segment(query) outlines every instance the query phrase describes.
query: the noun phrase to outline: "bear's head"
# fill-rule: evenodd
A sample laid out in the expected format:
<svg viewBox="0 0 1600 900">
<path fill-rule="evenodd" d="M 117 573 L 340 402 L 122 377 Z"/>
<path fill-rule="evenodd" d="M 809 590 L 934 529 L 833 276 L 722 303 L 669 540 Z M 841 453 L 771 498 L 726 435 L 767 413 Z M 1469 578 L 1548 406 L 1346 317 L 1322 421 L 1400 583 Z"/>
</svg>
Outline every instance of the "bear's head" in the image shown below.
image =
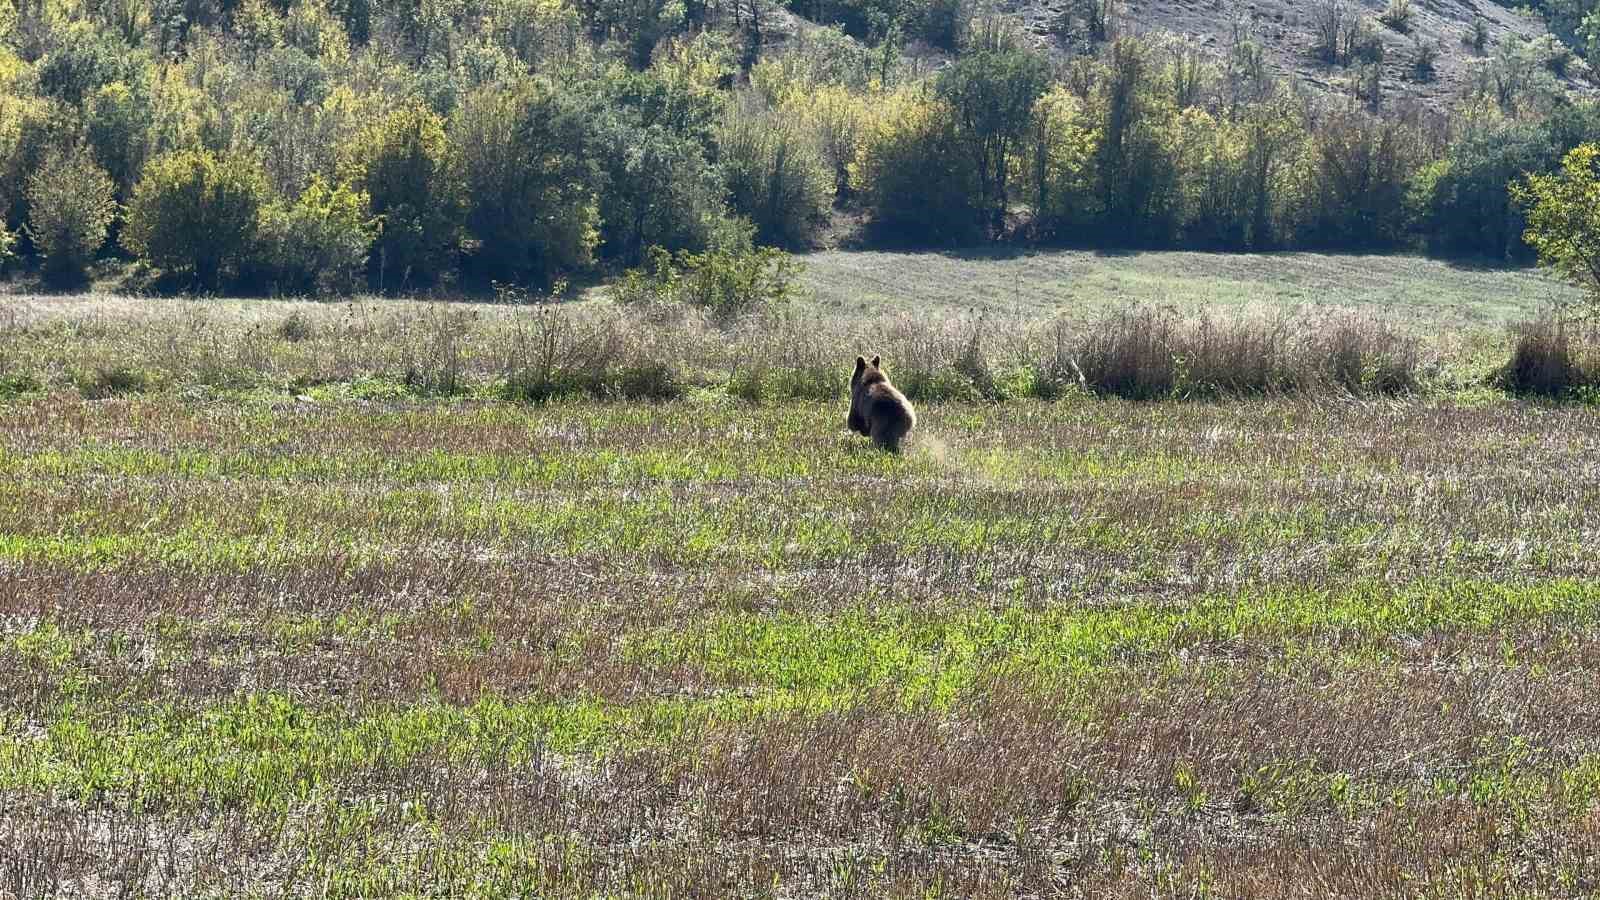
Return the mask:
<svg viewBox="0 0 1600 900">
<path fill-rule="evenodd" d="M 875 355 L 869 364 L 862 355 L 857 357 L 854 371 L 851 378 L 851 385 L 852 391 L 867 378 L 869 372 L 881 372 L 880 356 Z"/>
</svg>

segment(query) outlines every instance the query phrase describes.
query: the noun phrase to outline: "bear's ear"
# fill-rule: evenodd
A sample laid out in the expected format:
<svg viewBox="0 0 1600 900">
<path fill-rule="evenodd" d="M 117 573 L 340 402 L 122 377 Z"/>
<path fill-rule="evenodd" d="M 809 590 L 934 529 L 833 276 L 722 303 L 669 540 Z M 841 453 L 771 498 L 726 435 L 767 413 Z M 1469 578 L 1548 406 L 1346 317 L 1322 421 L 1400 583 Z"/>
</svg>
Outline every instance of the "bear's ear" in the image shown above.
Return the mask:
<svg viewBox="0 0 1600 900">
<path fill-rule="evenodd" d="M 858 355 L 856 359 L 855 366 L 856 371 L 859 372 L 867 366 L 864 357 Z"/>
<path fill-rule="evenodd" d="M 875 368 L 880 368 L 880 356 L 875 355 L 871 361 L 871 365 Z"/>
</svg>

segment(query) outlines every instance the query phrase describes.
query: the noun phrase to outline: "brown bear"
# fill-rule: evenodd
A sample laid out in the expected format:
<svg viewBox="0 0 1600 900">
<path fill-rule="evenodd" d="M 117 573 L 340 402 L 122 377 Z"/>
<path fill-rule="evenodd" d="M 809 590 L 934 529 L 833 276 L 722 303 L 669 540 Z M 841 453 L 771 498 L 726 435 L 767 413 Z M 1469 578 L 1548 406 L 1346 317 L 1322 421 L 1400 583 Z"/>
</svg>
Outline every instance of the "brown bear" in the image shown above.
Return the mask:
<svg viewBox="0 0 1600 900">
<path fill-rule="evenodd" d="M 872 438 L 878 447 L 898 453 L 903 439 L 916 426 L 916 416 L 912 405 L 903 394 L 892 385 L 880 367 L 880 357 L 874 356 L 870 364 L 858 355 L 851 381 L 851 405 L 846 424 L 852 430 Z"/>
</svg>

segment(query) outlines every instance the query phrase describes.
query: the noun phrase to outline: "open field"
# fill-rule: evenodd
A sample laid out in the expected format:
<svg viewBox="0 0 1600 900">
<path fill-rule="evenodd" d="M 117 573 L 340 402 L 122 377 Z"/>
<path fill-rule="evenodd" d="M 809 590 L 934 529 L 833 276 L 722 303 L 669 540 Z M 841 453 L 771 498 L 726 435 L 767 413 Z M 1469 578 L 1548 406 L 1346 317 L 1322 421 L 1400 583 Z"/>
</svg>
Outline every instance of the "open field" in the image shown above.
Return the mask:
<svg viewBox="0 0 1600 900">
<path fill-rule="evenodd" d="M 1513 886 L 1557 895 L 1600 884 L 1600 684 L 1595 635 L 1600 623 L 1600 413 L 1524 406 L 1059 403 L 925 408 L 922 440 L 901 460 L 878 455 L 843 434 L 832 405 L 555 405 L 408 402 L 278 406 L 188 403 L 175 396 L 94 402 L 58 395 L 0 406 L 0 616 L 5 628 L 0 889 L 23 897 L 52 893 L 429 895 L 980 896 L 1479 894 Z"/>
<path fill-rule="evenodd" d="M 1438 329 L 1501 325 L 1577 295 L 1572 288 L 1535 270 L 1471 267 L 1423 257 L 1365 254 L 1138 252 L 1115 254 L 1092 251 L 982 251 L 906 253 L 832 251 L 807 255 L 806 281 L 824 308 L 872 314 L 929 308 L 1031 317 L 1092 314 L 1131 304 L 1170 304 L 1183 308 L 1248 306 L 1349 308 L 1386 314 Z"/>
<path fill-rule="evenodd" d="M 1222 402 L 1131 403 L 1068 390 L 1058 400 L 928 401 L 907 454 L 887 457 L 845 431 L 840 388 L 853 339 L 884 350 L 893 374 L 930 366 L 929 396 L 964 397 L 940 378 L 1017 380 L 1044 346 L 1044 299 L 981 333 L 987 362 L 973 375 L 972 333 L 992 317 L 954 319 L 958 300 L 917 318 L 898 294 L 861 320 L 829 314 L 827 290 L 791 318 L 726 329 L 657 312 L 608 320 L 602 304 L 579 304 L 564 332 L 545 309 L 451 304 L 7 298 L 0 325 L 0 896 L 981 897 L 1586 896 L 1600 885 L 1600 407 L 1515 401 L 1478 379 L 1507 346 L 1500 323 L 1536 308 L 1537 275 L 1434 270 L 1399 288 L 1433 279 L 1451 302 L 1401 324 L 1421 335 L 1418 389 L 1370 396 L 1329 388 Z M 525 402 L 540 347 L 554 347 L 550 385 L 580 377 L 590 344 L 623 359 L 600 394 L 643 397 L 667 383 L 670 402 L 597 402 L 581 389 L 547 404 Z M 1126 256 L 1081 264 L 1138 267 L 1165 294 L 1183 260 Z M 1269 306 L 1245 275 L 1208 263 L 1218 285 Z M 842 278 L 839 260 L 813 265 L 812 279 Z"/>
</svg>

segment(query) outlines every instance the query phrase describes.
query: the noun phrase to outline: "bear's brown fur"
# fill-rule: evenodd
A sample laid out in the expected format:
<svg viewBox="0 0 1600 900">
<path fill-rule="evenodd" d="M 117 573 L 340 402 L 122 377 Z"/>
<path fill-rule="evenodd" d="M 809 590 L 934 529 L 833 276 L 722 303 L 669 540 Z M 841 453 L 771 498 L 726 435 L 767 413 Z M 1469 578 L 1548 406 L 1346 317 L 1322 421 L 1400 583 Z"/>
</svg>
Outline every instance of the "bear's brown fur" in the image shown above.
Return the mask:
<svg viewBox="0 0 1600 900">
<path fill-rule="evenodd" d="M 870 364 L 858 355 L 851 381 L 851 405 L 846 424 L 852 430 L 871 438 L 878 447 L 897 453 L 904 438 L 915 427 L 916 417 L 913 406 L 902 393 L 891 384 L 881 368 L 879 356 L 874 356 Z"/>
</svg>

